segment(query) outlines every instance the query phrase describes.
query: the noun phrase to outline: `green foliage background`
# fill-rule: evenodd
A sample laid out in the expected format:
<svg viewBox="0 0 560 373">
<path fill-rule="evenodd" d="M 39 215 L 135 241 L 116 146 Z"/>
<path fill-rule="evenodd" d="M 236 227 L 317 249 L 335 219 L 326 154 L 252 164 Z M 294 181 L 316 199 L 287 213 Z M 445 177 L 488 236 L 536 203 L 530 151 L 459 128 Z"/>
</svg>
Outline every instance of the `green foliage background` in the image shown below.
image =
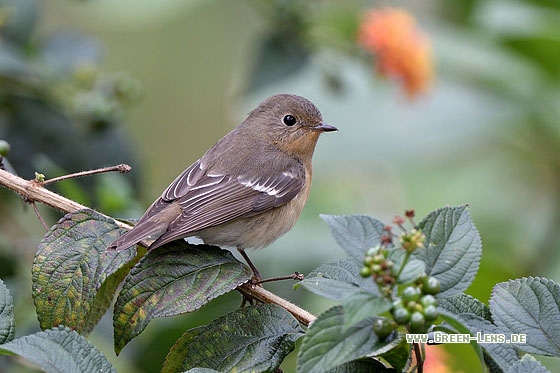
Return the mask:
<svg viewBox="0 0 560 373">
<path fill-rule="evenodd" d="M 292 231 L 270 247 L 251 256 L 264 275 L 278 275 L 298 271 L 306 273 L 322 263 L 342 257 L 318 214 L 364 213 L 388 221 L 406 208 L 415 208 L 419 217 L 439 206 L 469 203 L 484 245 L 480 271 L 467 293 L 487 301 L 494 283 L 532 274 L 560 281 L 560 234 L 560 122 L 560 4 L 546 1 L 429 0 L 410 2 L 353 1 L 315 1 L 312 8 L 295 1 L 254 0 L 166 1 L 54 0 L 40 3 L 29 39 L 36 45 L 60 30 L 83 33 L 100 45 L 99 59 L 102 71 L 127 73 L 142 85 L 142 98 L 123 116 L 109 116 L 117 134 L 103 149 L 92 147 L 69 148 L 59 159 L 69 159 L 78 154 L 85 162 L 64 167 L 64 172 L 134 160 L 133 176 L 127 179 L 109 178 L 95 188 L 87 187 L 61 187 L 61 192 L 83 199 L 106 212 L 125 218 L 136 218 L 175 176 L 240 121 L 253 106 L 271 93 L 288 92 L 309 97 L 321 110 L 326 121 L 338 127 L 341 132 L 322 137 L 315 154 L 314 189 L 300 221 Z M 351 16 L 363 8 L 399 5 L 411 12 L 433 43 L 437 77 L 431 93 L 414 101 L 407 100 L 395 84 L 377 78 L 369 61 L 354 55 L 336 38 L 354 27 Z M 24 335 L 39 330 L 31 302 L 30 261 L 44 232 L 30 209 L 22 209 L 16 196 L 0 191 L 0 274 L 15 299 L 17 334 Z M 110 319 L 95 328 L 90 340 L 109 357 L 119 371 L 157 371 L 173 341 L 188 328 L 208 322 L 238 304 L 239 299 L 231 293 L 205 306 L 205 312 L 155 321 L 116 358 L 112 352 Z M 267 287 L 317 314 L 328 306 L 319 298 L 281 283 Z M 469 346 L 449 346 L 456 369 L 475 371 L 480 368 Z M 56 169 L 28 154 L 18 154 L 49 177 Z M 276 36 L 287 43 L 294 55 L 265 43 Z M 313 32 L 302 38 L 299 19 L 311 21 Z M 551 361 L 544 360 L 551 372 L 560 369 Z M 13 141 L 10 156 L 22 151 Z M 33 0 L 16 0 L 34 7 Z M 21 176 L 32 178 L 31 170 Z M 0 368 L 9 361 L 2 357 Z"/>
</svg>

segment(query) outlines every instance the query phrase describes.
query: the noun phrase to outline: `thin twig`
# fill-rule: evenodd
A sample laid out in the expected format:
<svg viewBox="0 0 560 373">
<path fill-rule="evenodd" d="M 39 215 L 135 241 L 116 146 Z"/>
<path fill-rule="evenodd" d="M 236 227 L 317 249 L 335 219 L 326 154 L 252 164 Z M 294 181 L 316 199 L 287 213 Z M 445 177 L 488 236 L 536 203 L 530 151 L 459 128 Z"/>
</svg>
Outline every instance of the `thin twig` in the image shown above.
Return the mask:
<svg viewBox="0 0 560 373">
<path fill-rule="evenodd" d="M 304 275 L 298 272 L 294 272 L 294 273 L 290 275 L 280 276 L 270 278 L 258 281 L 254 284 L 262 284 L 262 283 L 279 281 L 288 280 L 294 280 L 301 281 L 304 279 Z"/>
<path fill-rule="evenodd" d="M 41 214 L 35 202 L 33 201 L 30 202 L 30 203 L 38 218 L 41 223 L 46 231 L 48 232 L 50 228 L 49 227 L 44 219 Z"/>
<path fill-rule="evenodd" d="M 130 165 L 124 164 L 118 164 L 120 165 L 105 167 L 87 171 L 83 171 L 75 173 L 64 175 L 57 177 L 53 178 L 40 182 L 41 185 L 45 185 L 63 180 L 93 175 L 103 173 L 117 171 L 121 173 L 128 173 L 132 169 Z"/>
<path fill-rule="evenodd" d="M 36 201 L 47 205 L 53 208 L 66 213 L 88 208 L 46 189 L 38 182 L 25 180 L 4 170 L 0 170 L 0 184 L 12 190 L 23 197 L 27 201 Z M 260 286 L 256 286 L 249 283 L 245 283 L 237 287 L 237 290 L 251 298 L 267 303 L 273 303 L 285 309 L 303 324 L 307 326 L 317 318 L 314 315 L 284 299 L 266 290 Z M 131 229 L 132 227 L 125 223 L 115 220 L 115 223 L 119 226 L 126 229 Z M 101 214 L 112 220 L 114 218 Z"/>
<path fill-rule="evenodd" d="M 424 359 L 421 352 L 419 343 L 413 343 L 413 346 L 415 354 L 416 359 L 417 371 L 419 373 L 423 373 L 423 369 Z"/>
</svg>

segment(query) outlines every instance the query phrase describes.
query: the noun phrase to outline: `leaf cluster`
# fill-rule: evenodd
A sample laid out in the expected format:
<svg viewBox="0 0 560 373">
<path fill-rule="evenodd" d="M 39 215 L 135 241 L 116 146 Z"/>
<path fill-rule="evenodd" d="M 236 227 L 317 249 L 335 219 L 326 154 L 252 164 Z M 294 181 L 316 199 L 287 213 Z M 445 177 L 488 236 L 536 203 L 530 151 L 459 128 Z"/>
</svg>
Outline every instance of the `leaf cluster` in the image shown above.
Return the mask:
<svg viewBox="0 0 560 373">
<path fill-rule="evenodd" d="M 488 306 L 464 292 L 475 278 L 482 252 L 481 240 L 466 206 L 442 208 L 429 214 L 415 228 L 424 235 L 423 243 L 410 252 L 387 238 L 388 226 L 375 219 L 364 215 L 323 216 L 338 244 L 348 254 L 348 258 L 324 264 L 310 273 L 298 286 L 341 303 L 321 313 L 307 330 L 285 309 L 273 304 L 257 304 L 233 310 L 210 323 L 187 330 L 175 343 L 162 366 L 162 372 L 203 371 L 274 371 L 293 350 L 297 340 L 302 339 L 297 359 L 297 372 L 405 371 L 422 368 L 419 363 L 425 358 L 420 349 L 414 349 L 406 338 L 410 327 L 393 323 L 387 334 L 380 335 L 375 325 L 391 319 L 395 302 L 406 298 L 402 289 L 428 276 L 437 278 L 440 285 L 436 294 L 438 318 L 430 324 L 429 332 L 456 333 L 483 336 L 487 334 L 504 335 L 508 341 L 512 334 L 525 334 L 524 343 L 487 343 L 479 339 L 470 341 L 483 366 L 490 372 L 547 371 L 530 354 L 560 356 L 560 329 L 556 326 L 560 316 L 560 285 L 548 279 L 531 277 L 496 284 Z M 82 210 L 64 216 L 44 237 L 37 250 L 32 268 L 33 296 L 42 332 L 16 339 L 12 299 L 4 285 L 0 283 L 0 353 L 21 355 L 47 370 L 71 371 L 114 370 L 106 358 L 85 339 L 116 297 L 113 313 L 114 347 L 117 354 L 134 338 L 140 335 L 152 319 L 196 311 L 211 300 L 249 281 L 252 272 L 225 250 L 208 245 L 191 245 L 180 240 L 146 253 L 142 248 L 106 253 L 105 248 L 123 232 L 113 221 L 91 210 Z M 374 247 L 383 247 L 398 271 L 387 292 L 370 276 L 364 277 L 359 273 L 365 258 Z"/>
</svg>

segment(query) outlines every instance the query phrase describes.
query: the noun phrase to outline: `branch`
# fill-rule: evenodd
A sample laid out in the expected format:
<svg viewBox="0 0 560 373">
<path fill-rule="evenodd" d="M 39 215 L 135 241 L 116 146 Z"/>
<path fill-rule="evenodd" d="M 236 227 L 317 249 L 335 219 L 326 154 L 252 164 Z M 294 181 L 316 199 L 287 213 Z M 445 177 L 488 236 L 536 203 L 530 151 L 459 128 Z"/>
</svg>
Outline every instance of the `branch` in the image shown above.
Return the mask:
<svg viewBox="0 0 560 373">
<path fill-rule="evenodd" d="M 40 202 L 62 212 L 66 213 L 89 208 L 44 188 L 39 182 L 32 180 L 25 180 L 4 170 L 0 169 L 0 184 L 20 195 L 25 202 Z M 237 290 L 249 297 L 267 303 L 273 303 L 285 309 L 293 315 L 298 321 L 307 326 L 317 318 L 315 316 L 286 300 L 270 292 L 259 286 L 255 286 L 249 283 L 238 286 Z M 133 227 L 123 222 L 115 221 L 118 226 L 129 230 Z M 114 220 L 111 216 L 102 215 Z"/>
</svg>

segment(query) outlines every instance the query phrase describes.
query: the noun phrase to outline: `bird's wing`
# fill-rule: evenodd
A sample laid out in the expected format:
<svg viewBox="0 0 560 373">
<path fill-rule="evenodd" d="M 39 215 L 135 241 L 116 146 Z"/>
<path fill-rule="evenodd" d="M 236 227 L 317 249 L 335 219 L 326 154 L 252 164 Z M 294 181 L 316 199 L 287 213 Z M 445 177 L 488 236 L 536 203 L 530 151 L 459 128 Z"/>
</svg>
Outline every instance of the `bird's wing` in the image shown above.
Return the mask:
<svg viewBox="0 0 560 373">
<path fill-rule="evenodd" d="M 249 217 L 288 203 L 302 190 L 305 182 L 305 170 L 302 164 L 296 161 L 287 164 L 274 174 L 255 176 L 249 177 L 242 174 L 238 176 L 209 172 L 205 171 L 198 160 L 172 182 L 162 195 L 152 206 L 146 214 L 152 216 L 170 203 L 176 201 L 182 209 L 182 213 L 178 218 L 171 222 L 166 233 L 157 240 L 161 244 L 177 239 L 187 237 L 193 232 L 239 218 Z"/>
</svg>

